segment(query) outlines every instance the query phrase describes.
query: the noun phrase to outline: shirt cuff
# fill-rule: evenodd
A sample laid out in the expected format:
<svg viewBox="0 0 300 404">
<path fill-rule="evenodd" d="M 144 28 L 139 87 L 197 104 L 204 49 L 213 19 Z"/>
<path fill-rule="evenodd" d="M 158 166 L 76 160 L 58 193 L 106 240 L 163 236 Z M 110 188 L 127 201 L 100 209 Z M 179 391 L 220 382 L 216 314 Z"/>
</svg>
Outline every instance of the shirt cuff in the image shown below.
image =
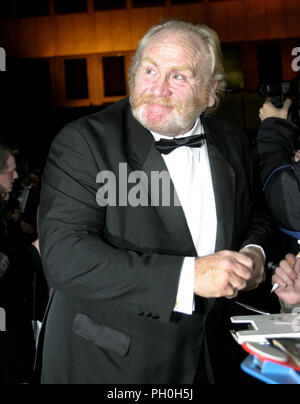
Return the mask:
<svg viewBox="0 0 300 404">
<path fill-rule="evenodd" d="M 254 244 L 249 244 L 243 247 L 244 248 L 251 247 L 255 247 L 261 250 L 262 253 L 264 257 L 264 258 L 266 262 L 266 255 L 264 250 L 261 246 Z"/>
<path fill-rule="evenodd" d="M 180 277 L 178 291 L 174 311 L 179 312 L 186 314 L 191 315 L 193 314 L 194 304 L 194 281 L 195 261 L 195 257 L 185 257 L 182 268 Z"/>
</svg>

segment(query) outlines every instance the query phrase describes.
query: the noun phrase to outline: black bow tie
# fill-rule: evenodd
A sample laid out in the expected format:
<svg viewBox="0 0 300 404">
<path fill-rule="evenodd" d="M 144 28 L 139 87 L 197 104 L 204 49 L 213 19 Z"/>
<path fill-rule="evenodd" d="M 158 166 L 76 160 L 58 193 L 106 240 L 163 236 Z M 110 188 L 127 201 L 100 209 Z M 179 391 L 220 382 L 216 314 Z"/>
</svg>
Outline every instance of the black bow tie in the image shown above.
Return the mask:
<svg viewBox="0 0 300 404">
<path fill-rule="evenodd" d="M 196 135 L 182 138 L 162 139 L 156 142 L 155 143 L 156 148 L 163 154 L 168 154 L 170 153 L 177 148 L 182 146 L 198 148 L 196 147 L 202 147 L 204 144 L 205 139 L 205 135 L 203 134 L 201 135 Z"/>
</svg>

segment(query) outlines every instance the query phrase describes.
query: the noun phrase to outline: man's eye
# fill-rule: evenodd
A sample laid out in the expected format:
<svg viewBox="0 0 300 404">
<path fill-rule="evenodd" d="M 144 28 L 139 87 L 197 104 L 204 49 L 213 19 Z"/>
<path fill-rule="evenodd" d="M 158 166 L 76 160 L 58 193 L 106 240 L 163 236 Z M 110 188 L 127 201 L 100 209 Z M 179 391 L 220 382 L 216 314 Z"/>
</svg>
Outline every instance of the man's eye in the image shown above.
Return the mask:
<svg viewBox="0 0 300 404">
<path fill-rule="evenodd" d="M 146 74 L 150 75 L 154 75 L 155 73 L 156 72 L 152 69 L 146 69 Z"/>
<path fill-rule="evenodd" d="M 174 74 L 173 77 L 175 80 L 184 80 L 184 76 L 179 74 Z"/>
</svg>

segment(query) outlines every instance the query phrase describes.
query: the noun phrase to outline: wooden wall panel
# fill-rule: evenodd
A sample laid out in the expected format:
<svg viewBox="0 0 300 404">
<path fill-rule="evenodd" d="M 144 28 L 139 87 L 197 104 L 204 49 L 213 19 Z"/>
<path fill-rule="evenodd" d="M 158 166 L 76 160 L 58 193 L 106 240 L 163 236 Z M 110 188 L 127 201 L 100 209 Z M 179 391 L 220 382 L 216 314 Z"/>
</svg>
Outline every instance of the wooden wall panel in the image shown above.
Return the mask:
<svg viewBox="0 0 300 404">
<path fill-rule="evenodd" d="M 288 37 L 300 37 L 300 1 L 298 0 L 284 0 L 286 10 L 287 28 L 287 33 Z"/>
<path fill-rule="evenodd" d="M 13 56 L 28 57 L 50 57 L 81 54 L 104 53 L 134 50 L 138 41 L 150 26 L 166 18 L 179 18 L 188 20 L 192 22 L 203 22 L 211 26 L 217 31 L 224 42 L 233 42 L 300 37 L 300 0 L 222 0 L 214 2 L 205 1 L 198 4 L 187 4 L 174 6 L 143 8 L 132 8 L 123 10 L 91 12 L 92 0 L 89 0 L 89 12 L 81 14 L 61 15 L 54 15 L 47 17 L 16 19 L 8 21 L 1 21 L 0 34 L 0 42 Z"/>
<path fill-rule="evenodd" d="M 24 19 L 19 19 L 18 22 L 17 38 L 18 44 L 18 53 L 20 57 L 29 58 L 33 57 L 38 57 L 36 46 L 36 39 L 35 22 L 35 18 L 28 18 Z"/>
<path fill-rule="evenodd" d="M 99 56 L 99 69 L 98 76 L 99 90 L 98 88 L 99 93 L 99 97 L 101 101 L 101 104 L 104 103 L 104 74 L 103 70 L 102 57 Z"/>
<path fill-rule="evenodd" d="M 149 16 L 149 9 L 145 8 L 141 8 L 139 9 L 135 9 L 131 10 L 130 16 L 131 36 L 131 48 L 135 49 L 139 40 L 143 37 L 146 32 L 150 27 Z"/>
<path fill-rule="evenodd" d="M 18 35 L 18 26 L 12 21 L 1 21 L 0 26 L 0 46 L 4 48 L 8 57 L 13 56 L 11 57 L 17 56 L 19 52 L 18 43 L 19 42 Z"/>
<path fill-rule="evenodd" d="M 247 38 L 247 28 L 245 23 L 246 17 L 246 6 L 243 0 L 234 1 L 229 4 L 227 8 L 228 18 L 228 41 L 236 42 L 237 41 L 245 41 Z"/>
<path fill-rule="evenodd" d="M 73 14 L 72 19 L 73 38 L 74 48 L 74 53 L 77 54 L 90 53 L 94 53 L 95 51 L 96 35 L 94 21 L 92 14 L 84 13 L 86 14 Z"/>
<path fill-rule="evenodd" d="M 227 12 L 227 5 L 228 5 L 225 1 L 221 1 L 219 2 L 213 3 L 209 3 L 208 8 L 208 16 L 207 14 L 208 21 L 208 25 L 215 30 L 216 30 L 222 42 L 223 41 L 228 41 L 229 34 L 228 33 L 228 26 L 229 24 Z"/>
<path fill-rule="evenodd" d="M 167 18 L 167 14 L 166 10 L 168 10 L 164 7 L 152 7 L 148 9 L 149 11 L 149 26 L 152 26 L 157 23 Z"/>
<path fill-rule="evenodd" d="M 244 87 L 245 91 L 253 91 L 253 92 L 257 91 L 258 81 L 258 65 L 256 52 L 257 52 L 255 43 L 249 43 L 242 46 L 242 61 L 244 77 Z"/>
<path fill-rule="evenodd" d="M 100 105 L 103 101 L 101 93 L 101 86 L 102 64 L 102 58 L 98 55 L 92 55 L 88 57 L 88 72 L 89 94 L 89 100 L 91 105 Z"/>
<path fill-rule="evenodd" d="M 95 48 L 95 52 L 105 53 L 106 52 L 110 52 L 113 46 L 112 43 L 112 12 L 97 12 L 93 14 L 93 26 L 95 31 L 95 35 L 96 41 L 94 48 Z"/>
<path fill-rule="evenodd" d="M 58 58 L 54 58 L 50 60 L 50 72 L 51 80 L 52 100 L 52 104 L 56 107 L 64 107 L 65 105 L 65 87 L 64 70 L 64 66 L 62 60 Z"/>
<path fill-rule="evenodd" d="M 171 18 L 187 20 L 188 18 L 188 10 L 186 5 L 179 5 L 177 6 L 172 6 L 167 9 L 167 18 Z"/>
<path fill-rule="evenodd" d="M 131 34 L 130 13 L 128 10 L 120 10 L 112 12 L 112 51 L 116 51 L 127 50 L 131 47 Z"/>
<path fill-rule="evenodd" d="M 263 39 L 267 37 L 267 23 L 266 25 L 267 18 L 266 11 L 265 0 L 246 0 L 246 15 L 245 22 L 247 25 L 247 40 L 256 40 Z"/>
<path fill-rule="evenodd" d="M 197 4 L 187 5 L 187 20 L 193 23 L 205 23 L 206 19 L 205 10 L 205 5 L 204 3 L 201 3 Z"/>
<path fill-rule="evenodd" d="M 74 55 L 73 28 L 73 15 L 62 15 L 60 16 L 54 16 L 55 26 L 55 32 L 53 32 L 53 36 L 56 38 L 57 46 L 57 56 L 68 55 Z"/>
<path fill-rule="evenodd" d="M 36 44 L 36 50 L 39 57 L 50 57 L 56 54 L 57 52 L 55 36 L 53 35 L 54 31 L 54 20 L 50 17 L 43 17 L 35 19 Z"/>
<path fill-rule="evenodd" d="M 287 33 L 286 19 L 285 14 L 285 10 L 284 3 L 280 0 L 266 0 L 267 20 L 267 37 L 271 39 L 272 38 L 277 38 L 286 37 Z"/>
</svg>

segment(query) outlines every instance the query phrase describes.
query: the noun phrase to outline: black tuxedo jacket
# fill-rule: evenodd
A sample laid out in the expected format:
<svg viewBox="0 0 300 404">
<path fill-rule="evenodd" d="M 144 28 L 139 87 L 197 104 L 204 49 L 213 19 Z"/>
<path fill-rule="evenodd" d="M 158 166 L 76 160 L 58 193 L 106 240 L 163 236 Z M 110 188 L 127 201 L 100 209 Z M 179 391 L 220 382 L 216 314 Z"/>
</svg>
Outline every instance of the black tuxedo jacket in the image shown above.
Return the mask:
<svg viewBox="0 0 300 404">
<path fill-rule="evenodd" d="M 44 174 L 40 210 L 40 241 L 44 270 L 49 283 L 55 292 L 47 318 L 44 345 L 42 383 L 193 383 L 198 366 L 201 351 L 206 363 L 202 363 L 212 382 L 214 377 L 208 348 L 223 347 L 216 340 L 222 327 L 222 299 L 197 299 L 197 313 L 191 316 L 173 313 L 181 269 L 184 257 L 197 255 L 181 206 L 151 206 L 151 193 L 148 188 L 149 206 L 116 206 L 98 207 L 96 195 L 100 185 L 95 181 L 99 172 L 108 171 L 115 173 L 118 183 L 119 163 L 127 163 L 128 172 L 143 171 L 150 178 L 151 172 L 167 170 L 162 157 L 155 147 L 152 135 L 132 115 L 129 103 L 126 99 L 109 108 L 70 124 L 59 133 L 52 146 Z M 255 243 L 265 247 L 269 234 L 268 223 L 262 212 L 257 210 L 253 198 L 253 172 L 251 155 L 246 135 L 212 116 L 202 119 L 206 131 L 217 211 L 217 232 L 216 251 L 227 249 L 239 250 L 244 244 Z"/>
</svg>

